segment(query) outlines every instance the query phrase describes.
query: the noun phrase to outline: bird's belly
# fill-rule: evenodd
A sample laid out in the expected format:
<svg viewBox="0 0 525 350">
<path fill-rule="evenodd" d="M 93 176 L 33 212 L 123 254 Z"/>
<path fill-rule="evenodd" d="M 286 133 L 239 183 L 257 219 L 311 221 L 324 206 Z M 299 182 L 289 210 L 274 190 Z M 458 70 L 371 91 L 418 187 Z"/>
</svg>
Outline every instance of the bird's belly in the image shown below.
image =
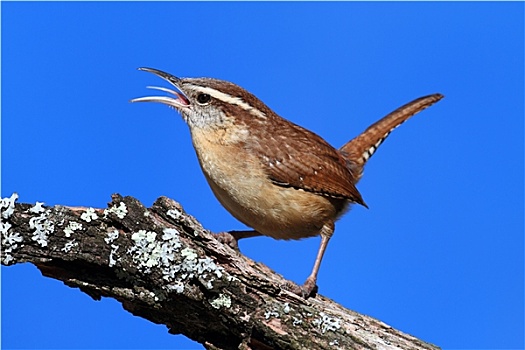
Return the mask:
<svg viewBox="0 0 525 350">
<path fill-rule="evenodd" d="M 247 182 L 236 182 L 235 189 L 225 188 L 211 179 L 206 176 L 214 194 L 225 208 L 237 219 L 262 234 L 278 239 L 299 239 L 318 235 L 324 224 L 337 216 L 335 208 L 326 198 L 307 192 L 291 188 L 280 187 L 269 182 L 261 186 Z"/>
<path fill-rule="evenodd" d="M 318 235 L 324 224 L 330 221 L 334 221 L 342 212 L 346 206 L 347 202 L 343 200 L 336 200 L 313 193 L 297 189 L 275 185 L 266 175 L 255 157 L 235 157 L 235 150 L 223 145 L 219 146 L 202 142 L 194 144 L 202 170 L 213 192 L 222 205 L 238 220 L 262 234 L 278 239 L 298 239 Z M 205 147 L 205 152 L 200 152 L 201 147 Z"/>
</svg>

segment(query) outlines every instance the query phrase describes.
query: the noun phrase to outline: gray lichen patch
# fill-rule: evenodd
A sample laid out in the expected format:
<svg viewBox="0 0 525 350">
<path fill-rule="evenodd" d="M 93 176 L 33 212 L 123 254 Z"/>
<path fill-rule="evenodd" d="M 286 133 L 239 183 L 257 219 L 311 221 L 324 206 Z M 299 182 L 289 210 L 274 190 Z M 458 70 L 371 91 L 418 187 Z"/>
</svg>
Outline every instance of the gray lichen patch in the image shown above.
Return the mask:
<svg viewBox="0 0 525 350">
<path fill-rule="evenodd" d="M 106 239 L 105 237 L 104 239 L 107 244 L 109 244 L 116 240 L 119 236 L 119 232 L 117 229 L 113 229 L 113 230 L 108 232 L 107 235 Z"/>
<path fill-rule="evenodd" d="M 14 258 L 12 257 L 11 253 L 18 248 L 21 242 L 22 244 L 23 238 L 19 233 L 15 232 L 9 232 L 10 227 L 11 229 L 11 224 L 2 222 L 0 226 L 1 235 L 2 253 L 2 264 L 8 265 L 13 262 L 14 262 Z"/>
<path fill-rule="evenodd" d="M 2 220 L 6 220 L 13 214 L 15 206 L 16 201 L 19 197 L 17 193 L 13 193 L 10 197 L 6 197 L 1 199 L 0 204 L 0 208 L 2 212 Z"/>
<path fill-rule="evenodd" d="M 171 209 L 167 211 L 167 215 L 172 218 L 176 220 L 180 220 L 182 216 L 182 214 L 179 210 L 175 209 Z"/>
<path fill-rule="evenodd" d="M 67 224 L 69 225 L 63 230 L 65 237 L 71 237 L 71 236 L 76 230 L 80 230 L 83 228 L 82 224 L 75 221 L 71 221 Z"/>
<path fill-rule="evenodd" d="M 99 218 L 97 214 L 96 213 L 94 208 L 88 208 L 85 212 L 81 214 L 81 219 L 87 222 L 90 222 Z"/>
<path fill-rule="evenodd" d="M 78 242 L 74 241 L 76 240 L 74 239 L 70 241 L 66 243 L 66 244 L 61 250 L 66 253 L 69 253 L 73 247 L 74 247 L 78 246 Z"/>
<path fill-rule="evenodd" d="M 46 209 L 43 207 L 44 202 L 39 202 L 37 201 L 35 205 L 36 206 L 31 207 L 28 211 L 29 213 L 33 213 L 37 214 L 42 212 Z"/>
<path fill-rule="evenodd" d="M 15 207 L 15 203 L 19 197 L 17 193 L 13 193 L 10 197 L 2 198 L 0 202 L 1 218 L 2 218 L 0 227 L 2 248 L 2 263 L 6 265 L 14 262 L 14 258 L 11 254 L 18 248 L 23 246 L 22 244 L 23 238 L 19 233 L 10 231 L 12 226 L 7 220 L 13 215 Z M 33 214 L 41 214 L 30 218 L 29 225 L 32 230 L 35 230 L 31 238 L 41 246 L 44 247 L 48 245 L 48 236 L 54 232 L 54 223 L 48 219 L 48 215 L 45 208 L 43 206 L 44 202 L 37 202 L 34 206 L 28 209 L 26 213 Z"/>
<path fill-rule="evenodd" d="M 116 257 L 116 253 L 120 246 L 112 244 L 111 247 L 112 248 L 110 252 L 109 259 L 109 266 L 111 267 L 115 265 L 118 259 L 119 260 L 121 259 L 117 258 Z"/>
<path fill-rule="evenodd" d="M 41 247 L 46 247 L 48 244 L 48 238 L 54 231 L 54 225 L 53 221 L 49 220 L 47 211 L 41 213 L 41 215 L 37 217 L 32 217 L 29 222 L 30 228 L 35 230 L 32 236 L 32 240 L 36 241 Z"/>
<path fill-rule="evenodd" d="M 302 324 L 303 322 L 302 318 L 299 318 L 295 316 L 292 316 L 293 320 L 292 325 L 294 326 L 298 326 Z"/>
<path fill-rule="evenodd" d="M 232 302 L 230 296 L 226 295 L 221 293 L 217 298 L 210 301 L 210 305 L 216 309 L 225 308 L 230 308 L 232 304 Z"/>
<path fill-rule="evenodd" d="M 19 233 L 12 230 L 12 225 L 7 220 L 13 215 L 15 207 L 15 203 L 19 197 L 17 193 L 13 193 L 10 197 L 2 198 L 0 202 L 1 219 L 0 223 L 2 264 L 7 265 L 16 262 L 12 255 L 15 250 L 23 246 L 23 237 Z M 43 203 L 37 202 L 35 206 L 29 209 L 28 212 L 33 213 L 39 213 L 45 210 L 42 206 Z M 42 229 L 49 229 L 50 227 L 48 223 L 43 226 L 37 225 L 40 223 L 33 221 L 33 229 L 36 225 Z M 48 244 L 46 240 L 44 244 Z M 39 240 L 40 242 L 44 241 Z"/>
<path fill-rule="evenodd" d="M 339 344 L 338 340 L 336 339 L 335 339 L 329 342 L 330 347 L 331 346 L 338 346 Z"/>
<path fill-rule="evenodd" d="M 319 317 L 313 320 L 312 323 L 315 326 L 321 329 L 322 333 L 327 333 L 325 332 L 330 331 L 334 332 L 340 329 L 342 320 L 338 318 L 324 313 L 325 312 L 320 312 Z"/>
<path fill-rule="evenodd" d="M 286 315 L 287 314 L 289 313 L 291 309 L 288 302 L 286 302 L 287 303 L 284 303 L 283 307 L 283 311 Z"/>
<path fill-rule="evenodd" d="M 136 243 L 127 252 L 132 255 L 133 260 L 144 273 L 151 273 L 151 268 L 159 265 L 160 259 L 169 259 L 169 258 L 159 241 L 155 240 L 157 233 L 155 232 L 143 230 L 139 230 L 138 232 L 133 233 L 131 239 Z"/>
<path fill-rule="evenodd" d="M 273 317 L 275 318 L 279 318 L 280 316 L 279 312 L 278 312 L 275 310 L 268 310 L 266 311 L 265 311 L 264 315 L 267 320 Z"/>
<path fill-rule="evenodd" d="M 197 252 L 193 249 L 188 247 L 184 247 L 180 239 L 179 232 L 173 228 L 165 228 L 159 240 L 156 232 L 150 231 L 140 230 L 132 234 L 131 238 L 134 244 L 127 252 L 131 256 L 133 261 L 143 273 L 151 273 L 154 268 L 160 268 L 162 277 L 166 284 L 163 288 L 167 291 L 174 291 L 181 294 L 184 290 L 184 282 L 188 280 L 196 278 L 208 289 L 213 289 L 213 282 L 219 279 L 223 276 L 223 268 L 218 266 L 210 257 L 200 258 Z"/>
<path fill-rule="evenodd" d="M 274 304 L 272 308 L 267 309 L 264 314 L 265 318 L 265 319 L 274 318 L 278 318 L 282 316 L 287 316 L 293 310 L 288 302 L 284 302 L 286 303 L 280 303 Z"/>
<path fill-rule="evenodd" d="M 115 215 L 120 219 L 124 219 L 128 212 L 127 208 L 124 202 L 120 202 L 118 206 L 113 206 L 104 210 L 104 217 L 106 217 L 110 214 L 114 214 Z"/>
</svg>

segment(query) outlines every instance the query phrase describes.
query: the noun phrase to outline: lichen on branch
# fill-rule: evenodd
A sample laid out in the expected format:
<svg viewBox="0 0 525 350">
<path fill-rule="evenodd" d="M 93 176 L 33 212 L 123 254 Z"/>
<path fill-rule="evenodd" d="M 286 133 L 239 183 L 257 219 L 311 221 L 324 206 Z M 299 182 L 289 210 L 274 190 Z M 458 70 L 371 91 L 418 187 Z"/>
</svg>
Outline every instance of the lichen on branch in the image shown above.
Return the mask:
<svg viewBox="0 0 525 350">
<path fill-rule="evenodd" d="M 61 280 L 68 286 L 78 288 L 97 300 L 105 296 L 120 301 L 124 308 L 133 314 L 167 326 L 169 332 L 175 334 L 181 333 L 211 349 L 436 349 L 436 347 L 401 332 L 373 318 L 355 313 L 320 295 L 306 300 L 281 288 L 289 282 L 262 264 L 255 262 L 217 240 L 214 234 L 206 230 L 176 202 L 165 197 L 158 198 L 151 208 L 146 208 L 136 199 L 115 194 L 106 209 L 61 206 L 47 207 L 38 201 L 35 205 L 16 203 L 18 194 L 1 200 L 1 263 L 6 266 L 28 261 L 37 266 L 45 276 Z"/>
</svg>

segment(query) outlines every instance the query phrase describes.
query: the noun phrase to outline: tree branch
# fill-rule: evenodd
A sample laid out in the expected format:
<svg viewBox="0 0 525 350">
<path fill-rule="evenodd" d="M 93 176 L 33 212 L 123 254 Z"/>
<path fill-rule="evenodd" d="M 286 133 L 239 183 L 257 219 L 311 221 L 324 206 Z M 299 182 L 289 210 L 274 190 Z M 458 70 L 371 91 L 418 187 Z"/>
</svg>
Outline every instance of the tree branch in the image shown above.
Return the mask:
<svg viewBox="0 0 525 350">
<path fill-rule="evenodd" d="M 148 210 L 136 199 L 115 194 L 107 209 L 57 206 L 53 207 L 15 203 L 16 195 L 2 200 L 2 250 L 0 258 L 3 265 L 30 262 L 37 266 L 43 275 L 63 281 L 68 286 L 78 288 L 96 300 L 105 297 L 115 298 L 131 313 L 157 323 L 166 325 L 171 334 L 181 333 L 211 349 L 438 349 L 436 347 L 396 330 L 382 322 L 346 309 L 321 295 L 305 300 L 281 288 L 287 281 L 264 265 L 253 261 L 218 241 L 213 234 L 206 230 L 177 203 L 165 197 L 160 197 Z"/>
</svg>

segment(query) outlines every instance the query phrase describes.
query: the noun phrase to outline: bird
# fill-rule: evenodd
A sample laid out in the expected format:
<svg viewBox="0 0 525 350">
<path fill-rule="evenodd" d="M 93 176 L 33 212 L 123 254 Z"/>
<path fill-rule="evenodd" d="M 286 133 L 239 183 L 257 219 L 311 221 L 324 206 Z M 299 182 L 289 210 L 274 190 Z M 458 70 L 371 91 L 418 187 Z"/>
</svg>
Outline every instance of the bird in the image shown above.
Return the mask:
<svg viewBox="0 0 525 350">
<path fill-rule="evenodd" d="M 212 191 L 218 200 L 230 214 L 253 230 L 231 231 L 226 235 L 229 240 L 221 236 L 224 242 L 236 243 L 240 239 L 258 236 L 268 236 L 275 239 L 294 240 L 317 236 L 322 238 L 311 273 L 302 285 L 287 283 L 284 288 L 304 298 L 314 296 L 318 290 L 317 278 L 323 256 L 335 229 L 335 223 L 354 203 L 368 208 L 356 186 L 363 173 L 364 166 L 391 132 L 412 116 L 442 99 L 444 95 L 437 93 L 418 98 L 400 107 L 373 124 L 360 134 L 337 149 L 315 133 L 280 116 L 253 94 L 233 83 L 213 78 L 180 78 L 158 69 L 143 67 L 138 70 L 151 73 L 167 81 L 171 87 L 147 86 L 152 89 L 163 91 L 165 95 L 134 98 L 130 102 L 157 102 L 171 107 L 178 111 L 189 128 L 193 145 L 202 171 Z M 343 105 L 340 112 L 345 112 Z"/>
</svg>

